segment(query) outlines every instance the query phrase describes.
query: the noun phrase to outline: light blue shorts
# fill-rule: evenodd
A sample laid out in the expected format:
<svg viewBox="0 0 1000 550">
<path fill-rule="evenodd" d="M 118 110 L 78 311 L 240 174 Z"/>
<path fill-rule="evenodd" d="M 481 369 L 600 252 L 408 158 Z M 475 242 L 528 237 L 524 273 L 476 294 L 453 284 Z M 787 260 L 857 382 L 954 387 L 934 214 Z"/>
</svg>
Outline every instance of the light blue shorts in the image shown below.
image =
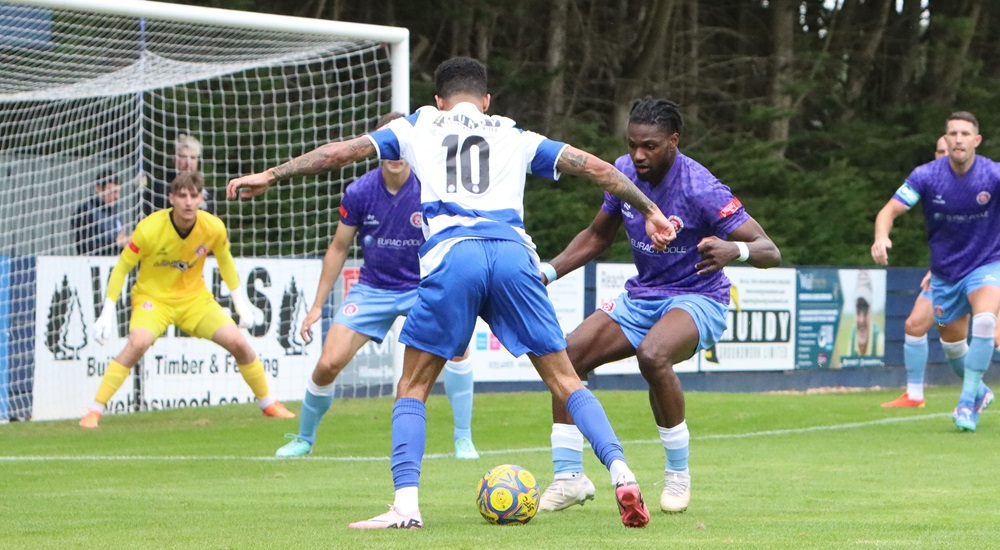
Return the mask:
<svg viewBox="0 0 1000 550">
<path fill-rule="evenodd" d="M 933 309 L 935 321 L 941 325 L 947 324 L 971 312 L 971 306 L 968 300 L 968 295 L 981 288 L 987 286 L 1000 287 L 1000 263 L 991 263 L 977 268 L 955 283 L 948 283 L 932 274 L 931 281 L 931 288 L 933 296 Z"/>
<path fill-rule="evenodd" d="M 633 347 L 637 348 L 650 330 L 668 311 L 677 308 L 684 310 L 693 318 L 699 334 L 699 350 L 708 349 L 719 340 L 727 328 L 728 306 L 701 295 L 689 294 L 663 298 L 631 299 L 627 292 L 623 292 L 614 301 L 611 308 L 605 307 L 604 311 L 619 325 Z"/>
<path fill-rule="evenodd" d="M 933 302 L 933 294 L 931 289 L 927 289 L 929 290 L 923 290 L 919 293 L 918 298 L 922 298 L 927 300 Z"/>
<path fill-rule="evenodd" d="M 389 290 L 379 289 L 358 283 L 352 287 L 334 318 L 333 323 L 340 324 L 368 337 L 376 343 L 381 343 L 397 317 L 409 315 L 417 296 L 417 290 Z"/>
<path fill-rule="evenodd" d="M 466 349 L 475 327 L 477 316 L 482 318 L 505 348 L 514 356 L 530 353 L 541 356 L 565 349 L 566 343 L 554 309 L 543 284 L 533 254 L 522 244 L 513 241 L 470 239 L 456 243 L 435 270 L 422 279 L 417 292 L 417 299 L 401 330 L 400 342 L 447 359 L 460 354 Z"/>
</svg>

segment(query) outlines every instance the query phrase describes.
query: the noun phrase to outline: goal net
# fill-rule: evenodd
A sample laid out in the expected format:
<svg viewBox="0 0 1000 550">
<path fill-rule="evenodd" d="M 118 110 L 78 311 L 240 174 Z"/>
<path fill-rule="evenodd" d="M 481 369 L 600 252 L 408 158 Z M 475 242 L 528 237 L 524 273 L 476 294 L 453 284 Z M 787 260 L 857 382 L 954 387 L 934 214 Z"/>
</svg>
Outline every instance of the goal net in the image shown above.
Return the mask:
<svg viewBox="0 0 1000 550">
<path fill-rule="evenodd" d="M 337 211 L 345 186 L 377 163 L 356 164 L 327 175 L 296 180 L 251 201 L 225 201 L 224 188 L 229 179 L 277 165 L 329 141 L 371 132 L 380 116 L 391 110 L 408 111 L 408 32 L 404 29 L 305 19 L 158 3 L 103 0 L 18 0 L 0 5 L 0 419 L 57 418 L 81 414 L 68 408 L 90 402 L 105 367 L 124 345 L 128 321 L 128 295 L 119 300 L 119 334 L 99 347 L 90 334 L 121 240 L 147 214 L 166 205 L 165 189 L 176 171 L 195 162 L 206 178 L 205 209 L 226 221 L 242 283 L 256 309 L 251 341 L 268 368 L 272 396 L 297 400 L 321 350 L 317 341 L 308 347 L 298 335 L 298 322 L 313 300 L 322 259 L 339 219 Z M 249 393 L 218 347 L 170 330 L 146 355 L 140 371 L 115 396 L 112 412 L 245 401 Z M 344 371 L 342 392 L 379 394 L 391 385 L 391 370 L 362 360 L 391 352 L 377 349 L 359 357 L 360 366 Z M 205 278 L 223 306 L 229 305 L 228 292 L 211 261 Z M 111 240 L 97 247 L 80 243 L 109 233 Z M 341 281 L 327 302 L 331 310 L 343 294 Z M 118 200 L 111 198 L 109 180 L 120 185 Z"/>
</svg>

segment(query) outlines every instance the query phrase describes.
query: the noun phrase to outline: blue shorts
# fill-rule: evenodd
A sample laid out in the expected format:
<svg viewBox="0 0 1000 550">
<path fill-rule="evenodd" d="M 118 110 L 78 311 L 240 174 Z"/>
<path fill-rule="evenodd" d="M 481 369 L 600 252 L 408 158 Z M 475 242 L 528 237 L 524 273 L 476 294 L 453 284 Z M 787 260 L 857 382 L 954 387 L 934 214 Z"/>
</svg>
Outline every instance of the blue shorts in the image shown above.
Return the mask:
<svg viewBox="0 0 1000 550">
<path fill-rule="evenodd" d="M 931 289 L 927 289 L 929 290 L 923 290 L 919 293 L 918 298 L 922 298 L 929 301 L 933 302 L 933 297 L 932 299 L 933 294 Z"/>
<path fill-rule="evenodd" d="M 968 295 L 981 288 L 987 286 L 1000 287 L 1000 263 L 991 263 L 977 268 L 955 283 L 948 283 L 932 274 L 931 281 L 931 288 L 933 296 L 933 308 L 935 321 L 941 325 L 947 324 L 971 312 L 971 306 L 968 300 Z"/>
<path fill-rule="evenodd" d="M 612 307 L 603 309 L 620 327 L 633 347 L 637 348 L 653 326 L 657 322 L 669 311 L 676 308 L 682 309 L 693 318 L 699 334 L 699 350 L 707 349 L 714 345 L 727 329 L 728 306 L 701 295 L 690 294 L 661 298 L 631 299 L 626 291 L 614 300 Z"/>
<path fill-rule="evenodd" d="M 513 241 L 470 239 L 456 243 L 432 272 L 421 280 L 416 301 L 403 326 L 399 340 L 406 345 L 446 358 L 461 354 L 466 348 L 474 330 L 477 316 L 482 318 L 505 348 L 514 356 L 530 353 L 541 356 L 566 349 L 565 339 L 545 287 L 542 283 L 534 254 L 522 244 Z"/>
<path fill-rule="evenodd" d="M 368 337 L 376 343 L 381 343 L 398 316 L 407 316 L 416 300 L 418 290 L 389 290 L 379 289 L 359 283 L 352 287 L 334 318 L 333 323 L 340 324 Z"/>
</svg>

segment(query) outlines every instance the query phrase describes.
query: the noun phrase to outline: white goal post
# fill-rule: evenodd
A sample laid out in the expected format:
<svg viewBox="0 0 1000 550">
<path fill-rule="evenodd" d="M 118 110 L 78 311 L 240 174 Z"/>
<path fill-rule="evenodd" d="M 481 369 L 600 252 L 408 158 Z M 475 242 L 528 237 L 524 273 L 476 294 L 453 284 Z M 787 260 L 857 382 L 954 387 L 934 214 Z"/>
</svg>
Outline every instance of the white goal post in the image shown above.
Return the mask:
<svg viewBox="0 0 1000 550">
<path fill-rule="evenodd" d="M 0 0 L 0 421 L 58 417 L 62 413 L 35 414 L 53 401 L 89 403 L 108 359 L 120 350 L 127 332 L 127 295 L 119 302 L 119 334 L 104 346 L 97 346 L 90 334 L 114 253 L 83 248 L 80 242 L 114 224 L 124 236 L 147 214 L 166 205 L 163 190 L 182 162 L 177 153 L 194 154 L 206 180 L 206 208 L 226 222 L 246 292 L 257 309 L 250 343 L 270 362 L 272 394 L 281 399 L 298 399 L 319 352 L 320 338 L 307 348 L 297 334 L 298 315 L 312 303 L 321 260 L 339 220 L 337 211 L 345 186 L 378 163 L 373 160 L 322 176 L 304 178 L 252 201 L 225 201 L 224 188 L 230 178 L 277 165 L 329 141 L 353 137 L 373 130 L 378 119 L 389 111 L 409 112 L 409 33 L 407 29 L 133 0 Z M 142 374 L 115 395 L 126 410 L 140 410 L 157 397 L 160 403 L 206 403 L 206 393 L 244 399 L 250 389 L 219 377 L 158 378 L 151 361 L 173 376 L 174 367 L 225 353 L 210 343 L 201 344 L 171 330 L 148 353 Z M 371 355 L 391 355 L 395 351 L 382 349 L 366 354 L 369 364 L 341 375 L 342 392 L 368 396 L 391 392 L 392 376 Z M 225 307 L 230 299 L 216 272 L 206 268 L 206 280 Z M 97 190 L 112 180 L 120 185 L 120 198 L 109 207 Z M 343 284 L 335 288 L 329 308 L 342 298 Z M 83 216 L 92 206 L 104 216 Z"/>
</svg>

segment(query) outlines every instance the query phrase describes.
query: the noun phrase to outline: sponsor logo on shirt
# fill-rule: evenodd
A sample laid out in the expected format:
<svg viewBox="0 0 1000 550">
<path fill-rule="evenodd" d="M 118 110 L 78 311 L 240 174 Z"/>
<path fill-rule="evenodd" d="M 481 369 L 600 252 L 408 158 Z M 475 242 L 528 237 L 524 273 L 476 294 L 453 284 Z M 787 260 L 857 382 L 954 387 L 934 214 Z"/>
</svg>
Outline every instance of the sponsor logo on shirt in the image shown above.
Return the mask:
<svg viewBox="0 0 1000 550">
<path fill-rule="evenodd" d="M 191 266 L 186 262 L 175 260 L 174 261 L 168 260 L 161 260 L 155 263 L 153 267 L 171 267 L 177 269 L 182 272 L 187 270 Z"/>
<path fill-rule="evenodd" d="M 623 217 L 630 219 L 634 219 L 634 214 L 631 210 L 631 206 L 628 202 L 623 202 L 621 210 Z"/>
<path fill-rule="evenodd" d="M 400 248 L 405 247 L 420 247 L 423 243 L 423 239 L 396 239 L 380 237 L 376 242 L 377 246 L 384 247 L 396 247 Z"/>
<path fill-rule="evenodd" d="M 379 222 L 377 218 L 372 214 L 368 214 L 365 219 L 363 223 L 365 224 L 363 225 L 379 225 Z"/>
<path fill-rule="evenodd" d="M 984 191 L 977 194 L 976 200 L 979 205 L 985 205 L 991 200 L 991 195 L 988 191 Z"/>
<path fill-rule="evenodd" d="M 946 204 L 946 202 L 940 194 L 936 194 L 934 199 L 931 201 L 935 204 L 942 205 Z"/>
<path fill-rule="evenodd" d="M 725 218 L 733 214 L 735 214 L 742 205 L 738 198 L 734 197 L 732 200 L 721 209 L 720 209 L 718 213 L 720 218 Z"/>
<path fill-rule="evenodd" d="M 411 214 L 409 219 L 411 226 L 418 228 L 422 227 L 423 223 L 423 217 L 421 211 L 416 211 Z"/>
<path fill-rule="evenodd" d="M 661 251 L 656 250 L 652 243 L 642 242 L 630 237 L 630 243 L 633 249 L 640 251 L 647 254 L 683 254 L 687 252 L 687 246 L 669 246 Z"/>
<path fill-rule="evenodd" d="M 675 232 L 679 234 L 683 230 L 684 226 L 684 222 L 680 217 L 675 215 L 672 215 L 667 218 L 670 223 L 674 226 Z"/>
</svg>

